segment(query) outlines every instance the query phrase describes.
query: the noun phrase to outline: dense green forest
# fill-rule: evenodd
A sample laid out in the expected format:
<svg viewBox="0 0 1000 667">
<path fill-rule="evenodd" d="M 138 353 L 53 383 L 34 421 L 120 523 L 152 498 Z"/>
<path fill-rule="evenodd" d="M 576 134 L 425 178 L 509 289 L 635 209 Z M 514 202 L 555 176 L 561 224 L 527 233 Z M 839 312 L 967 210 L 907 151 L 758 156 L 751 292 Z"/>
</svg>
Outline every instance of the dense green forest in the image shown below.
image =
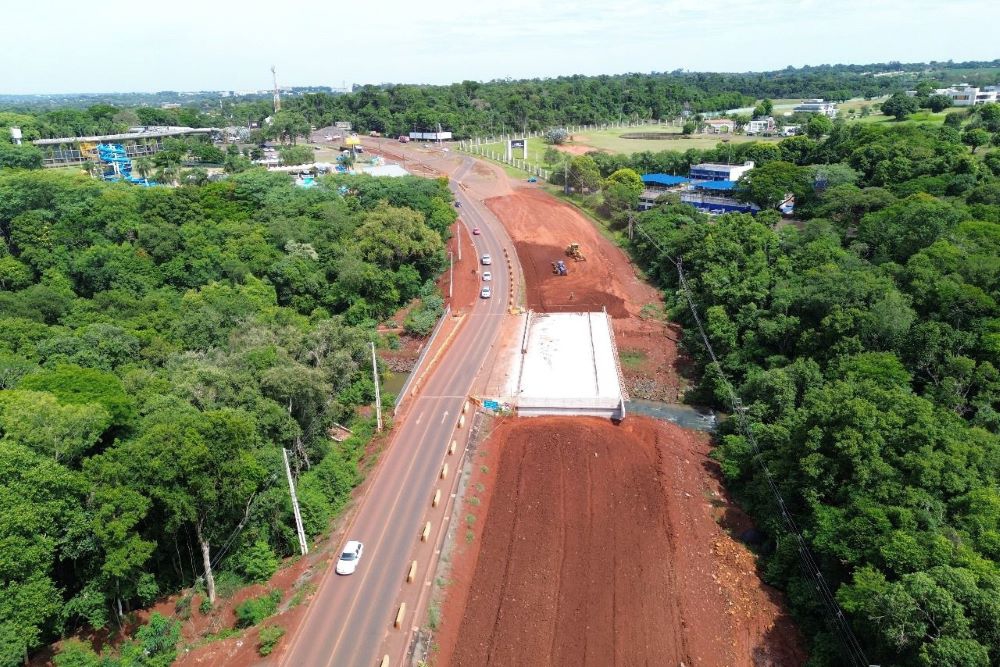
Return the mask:
<svg viewBox="0 0 1000 667">
<path fill-rule="evenodd" d="M 80 625 L 117 628 L 134 608 L 196 582 L 212 597 L 216 585 L 265 580 L 297 546 L 280 449 L 290 450 L 307 533 L 321 534 L 360 478 L 357 465 L 374 427 L 354 409 L 374 399 L 368 343 L 381 342 L 373 325 L 418 295 L 441 310 L 433 281 L 445 264 L 443 244 L 456 217 L 446 182 L 415 178 L 330 177 L 312 189 L 294 188 L 288 176 L 253 170 L 202 186 L 140 188 L 55 171 L 0 170 L 0 537 L 0 665 L 18 665 L 31 650 Z M 354 437 L 336 444 L 326 434 L 333 421 L 351 425 Z M 126 650 L 137 650 L 174 630 L 165 624 Z"/>
<path fill-rule="evenodd" d="M 552 79 L 469 81 L 447 85 L 386 84 L 358 86 L 349 94 L 305 93 L 285 101 L 284 111 L 319 127 L 346 120 L 362 131 L 373 130 L 389 134 L 436 129 L 439 125 L 459 138 L 527 129 L 537 131 L 564 124 L 587 124 L 629 119 L 672 119 L 686 109 L 693 112 L 714 111 L 750 106 L 758 99 L 822 97 L 833 100 L 880 96 L 916 86 L 920 82 L 991 84 L 1000 83 L 1000 61 L 985 62 L 913 64 L 823 65 L 756 73 L 712 73 L 679 71 L 664 73 L 556 77 Z M 261 124 L 273 112 L 270 100 L 236 100 L 225 97 L 174 110 L 103 102 L 80 108 L 40 109 L 27 105 L 0 105 L 0 126 L 21 125 L 26 139 L 89 135 L 122 131 L 133 125 L 223 126 Z"/>
<path fill-rule="evenodd" d="M 993 105 L 959 118 L 965 126 L 837 124 L 826 139 L 791 138 L 774 145 L 743 144 L 732 149 L 763 164 L 741 182 L 748 197 L 795 191 L 799 224 L 779 224 L 778 214 L 705 216 L 692 208 L 668 201 L 638 217 L 639 232 L 630 246 L 639 263 L 665 289 L 673 317 L 685 325 L 684 346 L 698 363 L 700 382 L 690 399 L 732 409 L 719 369 L 730 379 L 744 405 L 760 458 L 735 418 L 727 421 L 715 452 L 730 487 L 764 532 L 765 577 L 785 591 L 810 643 L 811 665 L 848 664 L 813 582 L 803 574 L 796 541 L 789 535 L 761 467 L 765 464 L 872 664 L 980 667 L 1000 664 L 1000 266 L 1000 151 L 983 154 L 962 139 L 971 127 L 1000 137 L 1000 107 Z M 594 157 L 606 174 L 621 167 L 668 171 L 719 152 Z M 719 360 L 716 367 L 703 345 L 670 257 L 681 258 L 691 295 Z"/>
</svg>

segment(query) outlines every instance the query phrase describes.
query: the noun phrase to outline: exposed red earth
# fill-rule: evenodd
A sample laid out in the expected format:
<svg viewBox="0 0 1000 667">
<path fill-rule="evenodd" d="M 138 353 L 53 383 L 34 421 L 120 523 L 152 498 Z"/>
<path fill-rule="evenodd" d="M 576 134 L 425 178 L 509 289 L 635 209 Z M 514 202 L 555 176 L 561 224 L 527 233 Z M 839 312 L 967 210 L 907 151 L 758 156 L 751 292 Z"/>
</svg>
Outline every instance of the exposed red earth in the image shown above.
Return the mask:
<svg viewBox="0 0 1000 667">
<path fill-rule="evenodd" d="M 643 417 L 630 417 L 618 425 L 595 418 L 538 418 L 501 421 L 485 443 L 467 492 L 479 498 L 474 542 L 457 546 L 433 664 L 478 667 L 489 665 L 715 665 L 722 666 L 801 665 L 806 661 L 798 632 L 783 610 L 781 595 L 759 581 L 753 555 L 725 531 L 730 522 L 745 523 L 746 519 L 721 488 L 706 436 Z"/>
<path fill-rule="evenodd" d="M 575 208 L 537 188 L 516 188 L 511 194 L 487 199 L 487 205 L 501 221 L 514 242 L 523 269 L 528 307 L 539 312 L 559 312 L 606 309 L 613 319 L 613 327 L 622 359 L 626 385 L 633 397 L 676 401 L 682 384 L 677 372 L 679 328 L 667 324 L 657 317 L 662 311 L 662 299 L 659 291 L 640 279 L 625 253 L 599 232 L 593 223 Z M 586 261 L 572 261 L 564 252 L 569 243 L 579 243 Z M 551 261 L 566 260 L 570 275 L 558 276 L 552 273 Z"/>
</svg>

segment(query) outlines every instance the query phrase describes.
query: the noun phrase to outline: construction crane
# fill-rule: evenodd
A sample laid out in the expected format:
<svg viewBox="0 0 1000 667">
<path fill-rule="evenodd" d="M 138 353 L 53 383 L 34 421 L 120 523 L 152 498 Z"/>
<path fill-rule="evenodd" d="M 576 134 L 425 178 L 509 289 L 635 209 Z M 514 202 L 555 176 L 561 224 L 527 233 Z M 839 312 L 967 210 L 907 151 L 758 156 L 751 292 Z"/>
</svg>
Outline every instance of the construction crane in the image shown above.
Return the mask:
<svg viewBox="0 0 1000 667">
<path fill-rule="evenodd" d="M 281 103 L 279 91 L 276 76 L 276 67 L 272 64 L 271 69 L 273 79 L 274 91 L 273 98 L 274 112 L 277 113 L 281 108 Z"/>
</svg>

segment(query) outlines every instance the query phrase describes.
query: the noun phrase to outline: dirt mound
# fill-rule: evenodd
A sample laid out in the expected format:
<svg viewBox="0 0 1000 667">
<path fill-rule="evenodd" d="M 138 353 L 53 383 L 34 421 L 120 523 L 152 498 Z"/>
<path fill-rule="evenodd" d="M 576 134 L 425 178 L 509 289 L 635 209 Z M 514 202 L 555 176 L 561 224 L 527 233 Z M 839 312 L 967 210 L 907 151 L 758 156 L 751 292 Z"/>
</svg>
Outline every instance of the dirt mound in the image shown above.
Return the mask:
<svg viewBox="0 0 1000 667">
<path fill-rule="evenodd" d="M 498 452 L 499 463 L 493 482 L 487 485 L 488 511 L 477 557 L 472 549 L 460 556 L 455 571 L 464 571 L 462 559 L 476 558 L 470 588 L 459 609 L 448 603 L 440 636 L 440 664 L 479 666 L 489 664 L 602 665 L 800 665 L 805 661 L 798 632 L 782 612 L 780 594 L 759 582 L 752 553 L 729 537 L 717 521 L 738 512 L 721 490 L 705 437 L 645 418 L 630 417 L 619 426 L 594 418 L 538 418 L 507 421 L 499 425 L 483 447 Z"/>
<path fill-rule="evenodd" d="M 625 318 L 629 316 L 623 299 L 595 285 L 594 268 L 601 266 L 596 262 L 576 262 L 565 255 L 565 247 L 519 242 L 515 242 L 516 251 L 526 275 L 529 271 L 534 275 L 527 282 L 527 305 L 530 309 L 541 312 L 573 312 L 606 309 L 613 318 Z M 569 273 L 566 277 L 552 274 L 552 261 L 565 260 Z"/>
<path fill-rule="evenodd" d="M 537 189 L 518 189 L 510 195 L 489 199 L 486 203 L 502 222 L 513 240 L 523 269 L 529 307 L 544 312 L 607 308 L 613 318 L 624 318 L 638 313 L 638 307 L 631 313 L 625 304 L 630 298 L 628 282 L 637 282 L 629 263 L 617 249 L 600 236 L 591 223 L 572 207 Z M 587 261 L 575 262 L 565 255 L 565 249 L 571 243 L 579 243 Z M 569 276 L 553 276 L 551 262 L 562 259 L 567 262 Z"/>
</svg>

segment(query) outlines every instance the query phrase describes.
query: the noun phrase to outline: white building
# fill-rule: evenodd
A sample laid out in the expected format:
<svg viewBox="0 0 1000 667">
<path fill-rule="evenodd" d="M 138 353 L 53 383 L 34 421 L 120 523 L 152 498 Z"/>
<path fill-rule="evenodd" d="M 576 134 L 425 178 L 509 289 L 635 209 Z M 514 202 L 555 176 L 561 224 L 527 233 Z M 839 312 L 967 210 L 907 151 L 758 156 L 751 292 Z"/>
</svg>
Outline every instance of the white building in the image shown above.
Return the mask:
<svg viewBox="0 0 1000 667">
<path fill-rule="evenodd" d="M 775 132 L 776 126 L 773 117 L 768 116 L 767 118 L 755 119 L 748 122 L 745 127 L 745 132 L 747 135 L 768 134 Z"/>
<path fill-rule="evenodd" d="M 967 84 L 960 84 L 960 85 L 944 89 L 934 90 L 935 94 L 942 95 L 950 98 L 954 106 L 971 106 L 1000 101 L 1000 91 L 998 86 L 989 86 L 981 88 L 970 86 Z"/>
<path fill-rule="evenodd" d="M 711 119 L 703 121 L 702 132 L 708 134 L 730 134 L 734 132 L 736 126 L 734 121 L 729 119 Z"/>
<path fill-rule="evenodd" d="M 737 181 L 745 173 L 753 169 L 755 165 L 754 161 L 747 161 L 741 165 L 735 165 L 711 163 L 704 163 L 697 165 L 692 165 L 690 169 L 689 180 L 694 181 Z"/>
<path fill-rule="evenodd" d="M 837 117 L 837 107 L 835 103 L 831 102 L 827 102 L 822 99 L 807 99 L 793 109 L 796 112 L 811 113 L 821 113 L 831 118 Z"/>
</svg>

